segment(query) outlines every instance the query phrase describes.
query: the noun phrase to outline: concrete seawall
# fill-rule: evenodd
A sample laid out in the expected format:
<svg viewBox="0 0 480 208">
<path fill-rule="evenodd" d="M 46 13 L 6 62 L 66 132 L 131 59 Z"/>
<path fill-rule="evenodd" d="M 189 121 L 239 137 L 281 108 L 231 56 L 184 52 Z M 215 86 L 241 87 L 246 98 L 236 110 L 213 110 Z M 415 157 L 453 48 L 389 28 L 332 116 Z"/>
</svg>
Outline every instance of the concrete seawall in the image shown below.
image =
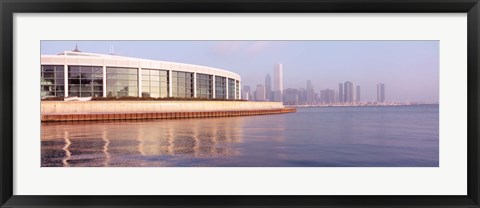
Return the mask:
<svg viewBox="0 0 480 208">
<path fill-rule="evenodd" d="M 41 118 L 42 122 L 64 121 L 82 121 L 105 120 L 120 120 L 143 119 L 162 119 L 185 118 L 217 117 L 228 116 L 236 116 L 259 115 L 296 112 L 296 109 L 289 108 L 285 108 L 281 102 L 259 102 L 237 101 L 97 101 L 75 102 L 53 101 L 41 101 Z"/>
</svg>

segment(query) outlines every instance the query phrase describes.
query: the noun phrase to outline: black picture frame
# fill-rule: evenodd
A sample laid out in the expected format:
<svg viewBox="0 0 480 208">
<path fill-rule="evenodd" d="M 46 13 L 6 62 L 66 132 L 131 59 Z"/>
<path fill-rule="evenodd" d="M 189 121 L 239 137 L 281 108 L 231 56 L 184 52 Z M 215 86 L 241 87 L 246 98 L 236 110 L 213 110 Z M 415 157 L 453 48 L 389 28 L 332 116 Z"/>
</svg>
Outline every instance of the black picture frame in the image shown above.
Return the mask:
<svg viewBox="0 0 480 208">
<path fill-rule="evenodd" d="M 390 207 L 416 207 L 420 206 L 431 207 L 480 207 L 479 176 L 479 128 L 478 124 L 479 112 L 479 85 L 480 33 L 479 22 L 480 7 L 479 0 L 411 0 L 407 1 L 395 0 L 339 0 L 335 1 L 327 0 L 258 0 L 254 1 L 242 0 L 138 0 L 92 0 L 88 1 L 76 0 L 69 1 L 63 0 L 0 0 L 1 21 L 1 52 L 0 57 L 1 69 L 0 82 L 1 117 L 2 127 L 0 133 L 0 207 L 141 207 L 327 207 L 369 207 L 373 206 Z M 155 12 L 170 13 L 208 12 L 219 13 L 256 13 L 260 12 L 273 13 L 315 13 L 319 12 L 340 13 L 467 13 L 468 37 L 468 177 L 468 194 L 464 196 L 375 196 L 368 195 L 362 196 L 177 196 L 36 196 L 13 195 L 13 133 L 13 110 L 15 106 L 13 102 L 13 27 L 13 14 L 18 13 L 157 13 Z"/>
</svg>

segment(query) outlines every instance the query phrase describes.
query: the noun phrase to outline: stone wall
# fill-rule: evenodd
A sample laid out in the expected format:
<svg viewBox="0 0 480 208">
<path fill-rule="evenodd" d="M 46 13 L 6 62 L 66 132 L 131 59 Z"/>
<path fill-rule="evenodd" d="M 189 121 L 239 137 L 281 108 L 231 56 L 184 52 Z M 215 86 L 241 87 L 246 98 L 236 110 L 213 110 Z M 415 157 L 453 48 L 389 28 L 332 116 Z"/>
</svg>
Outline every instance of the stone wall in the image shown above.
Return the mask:
<svg viewBox="0 0 480 208">
<path fill-rule="evenodd" d="M 67 102 L 63 101 L 41 101 L 41 111 L 42 115 L 49 114 L 77 114 L 88 113 L 92 114 L 99 113 L 133 113 L 168 112 L 181 112 L 224 111 L 261 110 L 265 110 L 280 109 L 285 108 L 281 102 L 260 102 L 238 101 L 71 101 Z"/>
</svg>

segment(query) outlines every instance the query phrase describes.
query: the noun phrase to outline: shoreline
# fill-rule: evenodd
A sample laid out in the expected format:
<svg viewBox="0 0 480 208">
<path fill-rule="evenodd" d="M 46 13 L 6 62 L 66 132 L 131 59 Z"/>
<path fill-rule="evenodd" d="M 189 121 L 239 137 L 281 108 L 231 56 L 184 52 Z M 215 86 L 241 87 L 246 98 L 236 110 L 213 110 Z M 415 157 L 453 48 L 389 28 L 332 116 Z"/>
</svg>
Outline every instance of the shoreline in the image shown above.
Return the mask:
<svg viewBox="0 0 480 208">
<path fill-rule="evenodd" d="M 385 105 L 285 105 L 285 107 L 294 108 L 307 108 L 324 107 L 393 107 L 412 106 L 416 106 L 435 105 L 440 105 L 438 104 L 389 104 Z"/>
<path fill-rule="evenodd" d="M 81 113 L 59 114 L 41 114 L 41 122 L 54 122 L 77 121 L 95 121 L 118 120 L 138 120 L 161 119 L 172 119 L 195 118 L 223 117 L 245 116 L 279 114 L 296 112 L 295 108 L 280 108 L 282 109 L 259 110 L 226 111 L 206 111 L 174 112 L 149 112 L 127 113 Z"/>
<path fill-rule="evenodd" d="M 287 108 L 280 102 L 256 102 L 234 101 L 164 101 L 160 102 L 156 101 L 41 101 L 41 122 L 72 121 L 88 121 L 111 120 L 126 120 L 149 119 L 165 119 L 188 118 L 225 117 L 275 114 L 296 112 L 296 108 Z"/>
</svg>

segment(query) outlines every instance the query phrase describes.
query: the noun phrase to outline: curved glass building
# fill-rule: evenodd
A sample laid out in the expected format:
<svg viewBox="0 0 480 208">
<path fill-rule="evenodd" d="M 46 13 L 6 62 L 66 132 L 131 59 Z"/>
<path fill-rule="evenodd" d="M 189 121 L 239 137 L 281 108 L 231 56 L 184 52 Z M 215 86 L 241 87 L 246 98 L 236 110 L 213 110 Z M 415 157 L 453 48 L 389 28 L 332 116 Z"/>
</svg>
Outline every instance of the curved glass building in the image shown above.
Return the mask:
<svg viewBox="0 0 480 208">
<path fill-rule="evenodd" d="M 150 60 L 112 55 L 86 53 L 78 51 L 67 51 L 57 55 L 41 55 L 41 97 L 123 97 L 127 96 L 144 97 L 166 97 L 240 99 L 241 76 L 225 70 L 204 66 L 180 63 Z"/>
</svg>

